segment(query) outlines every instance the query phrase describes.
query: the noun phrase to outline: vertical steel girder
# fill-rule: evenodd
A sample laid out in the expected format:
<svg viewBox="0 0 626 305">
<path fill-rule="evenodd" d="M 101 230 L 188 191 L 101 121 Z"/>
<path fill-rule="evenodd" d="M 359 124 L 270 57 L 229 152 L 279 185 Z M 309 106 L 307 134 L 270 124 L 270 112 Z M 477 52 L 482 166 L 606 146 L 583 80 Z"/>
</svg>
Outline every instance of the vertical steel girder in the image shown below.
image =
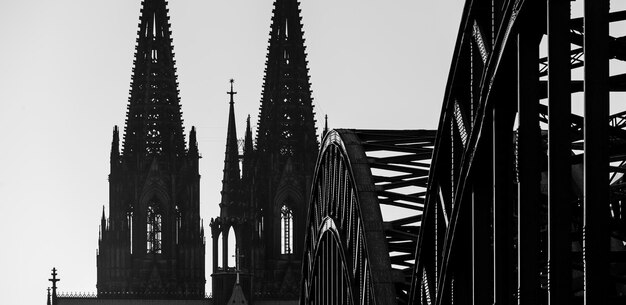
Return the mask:
<svg viewBox="0 0 626 305">
<path fill-rule="evenodd" d="M 410 303 L 417 304 L 563 304 L 569 303 L 614 304 L 626 302 L 626 177 L 626 110 L 618 106 L 612 115 L 609 105 L 609 92 L 626 92 L 626 75 L 608 71 L 610 62 L 626 61 L 626 33 L 609 33 L 609 23 L 626 20 L 626 12 L 609 11 L 609 1 L 502 1 L 481 0 L 466 2 L 444 99 L 430 171 L 423 217 L 415 254 L 416 261 L 409 295 Z M 581 102 L 585 109 L 580 116 L 575 106 Z"/>
<path fill-rule="evenodd" d="M 324 139 L 316 167 L 310 201 L 304 259 L 301 304 L 407 304 L 411 278 L 414 268 L 414 254 L 416 241 L 421 222 L 435 131 L 332 130 Z"/>
<path fill-rule="evenodd" d="M 609 23 L 626 21 L 626 12 L 610 12 L 608 1 L 507 1 L 477 0 L 467 2 L 457 40 L 436 138 L 433 131 L 334 130 L 325 138 L 317 164 L 311 195 L 303 273 L 301 304 L 554 304 L 624 304 L 626 296 L 626 109 L 609 110 L 609 92 L 626 92 L 626 75 L 608 70 L 611 62 L 626 61 L 626 36 L 609 36 Z M 584 108 L 580 116 L 572 105 L 581 101 Z M 571 16 L 571 11 L 580 12 L 581 16 Z"/>
<path fill-rule="evenodd" d="M 539 304 L 540 280 L 537 276 L 540 272 L 538 263 L 540 255 L 540 238 L 539 221 L 541 206 L 541 169 L 539 165 L 541 157 L 541 134 L 538 114 L 539 110 L 539 72 L 536 67 L 536 63 L 539 56 L 538 27 L 530 18 L 526 18 L 521 21 L 521 29 L 517 35 L 517 104 L 519 125 L 517 132 L 517 155 L 518 175 L 517 210 L 518 218 L 525 221 L 517 221 L 517 270 L 518 304 Z"/>
<path fill-rule="evenodd" d="M 608 16 L 609 6 L 609 0 L 597 0 L 593 1 L 585 0 L 584 5 L 584 137 L 584 185 L 583 226 L 582 230 L 584 285 L 585 289 L 584 304 L 604 304 L 608 302 L 608 296 L 614 294 L 609 286 L 611 281 L 609 275 L 609 256 L 610 247 L 609 222 L 610 210 L 608 205 L 609 199 L 609 161 L 608 148 L 609 92 L 608 88 L 609 76 L 609 48 L 608 44 L 609 28 Z"/>
<path fill-rule="evenodd" d="M 571 227 L 572 207 L 570 194 L 571 182 L 569 124 L 568 119 L 571 112 L 571 97 L 568 87 L 571 80 L 569 54 L 570 48 L 569 35 L 570 5 L 569 1 L 547 0 L 547 9 L 548 85 L 548 150 L 548 259 L 547 263 L 549 304 L 553 305 L 569 301 L 572 289 L 571 262 Z"/>
</svg>

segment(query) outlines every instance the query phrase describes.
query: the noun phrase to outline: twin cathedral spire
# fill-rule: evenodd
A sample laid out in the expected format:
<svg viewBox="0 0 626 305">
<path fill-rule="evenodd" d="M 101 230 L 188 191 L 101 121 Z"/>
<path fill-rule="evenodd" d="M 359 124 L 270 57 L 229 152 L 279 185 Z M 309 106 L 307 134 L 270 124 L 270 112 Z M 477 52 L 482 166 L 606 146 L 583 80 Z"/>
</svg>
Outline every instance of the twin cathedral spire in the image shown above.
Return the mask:
<svg viewBox="0 0 626 305">
<path fill-rule="evenodd" d="M 205 299 L 205 235 L 200 212 L 199 191 L 200 187 L 199 162 L 200 157 L 194 126 L 190 130 L 188 144 L 185 137 L 167 5 L 166 0 L 143 0 L 142 4 L 130 92 L 123 135 L 116 125 L 113 129 L 110 160 L 108 217 L 103 207 L 97 253 L 97 284 L 98 298 L 168 299 L 172 300 Z M 248 115 L 241 154 L 236 129 L 234 80 L 230 81 L 228 124 L 219 217 L 211 219 L 213 258 L 213 304 L 224 304 L 233 298 L 250 301 L 298 300 L 305 225 L 306 205 L 318 150 L 318 146 L 299 4 L 298 0 L 275 0 L 266 63 L 264 82 L 255 139 Z M 227 260 L 234 253 L 237 257 L 236 267 L 229 268 Z M 229 239 L 235 240 L 236 249 L 228 249 Z M 55 289 L 49 299 L 56 303 Z M 222 262 L 218 261 L 218 248 L 222 253 Z"/>
<path fill-rule="evenodd" d="M 138 160 L 150 156 L 160 155 L 181 156 L 186 155 L 184 131 L 175 64 L 167 5 L 166 0 L 145 0 L 141 12 L 131 85 L 124 136 L 123 152 L 124 158 Z"/>
</svg>

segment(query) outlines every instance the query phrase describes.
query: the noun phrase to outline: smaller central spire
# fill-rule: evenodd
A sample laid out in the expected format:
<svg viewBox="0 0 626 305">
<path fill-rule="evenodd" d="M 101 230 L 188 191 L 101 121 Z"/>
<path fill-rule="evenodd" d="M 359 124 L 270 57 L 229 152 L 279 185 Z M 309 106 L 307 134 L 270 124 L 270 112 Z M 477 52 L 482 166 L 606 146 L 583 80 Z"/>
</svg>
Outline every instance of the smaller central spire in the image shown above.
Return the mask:
<svg viewBox="0 0 626 305">
<path fill-rule="evenodd" d="M 222 204 L 229 204 L 236 201 L 236 195 L 238 191 L 239 182 L 240 178 L 239 157 L 238 142 L 236 133 L 236 129 L 234 109 L 234 96 L 236 93 L 233 89 L 234 80 L 230 79 L 231 90 L 226 94 L 230 95 L 230 101 L 226 147 L 223 174 Z"/>
</svg>

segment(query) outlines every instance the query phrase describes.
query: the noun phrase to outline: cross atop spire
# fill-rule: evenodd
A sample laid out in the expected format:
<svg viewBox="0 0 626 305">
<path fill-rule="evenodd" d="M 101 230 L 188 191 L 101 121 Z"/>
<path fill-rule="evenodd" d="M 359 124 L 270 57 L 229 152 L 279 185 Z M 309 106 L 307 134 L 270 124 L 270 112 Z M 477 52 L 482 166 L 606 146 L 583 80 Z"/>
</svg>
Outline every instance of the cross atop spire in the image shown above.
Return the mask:
<svg viewBox="0 0 626 305">
<path fill-rule="evenodd" d="M 234 92 L 233 89 L 234 79 L 230 79 L 230 87 L 231 87 L 229 92 L 226 93 L 229 95 L 230 95 L 230 103 L 231 105 L 234 104 L 234 95 L 238 93 L 236 92 Z"/>
<path fill-rule="evenodd" d="M 61 280 L 56 277 L 58 275 L 57 273 L 57 269 L 53 267 L 52 272 L 52 274 L 51 272 L 52 278 L 48 280 L 51 282 L 52 282 L 52 289 L 55 290 L 56 290 L 56 283 Z"/>
<path fill-rule="evenodd" d="M 235 258 L 235 262 L 236 276 L 237 274 L 236 280 L 236 284 L 239 284 L 240 282 L 240 270 L 241 272 L 240 265 L 240 258 L 245 256 L 240 254 L 239 248 L 240 247 L 236 246 L 235 253 L 233 256 Z"/>
<path fill-rule="evenodd" d="M 57 305 L 56 304 L 57 288 L 56 283 L 61 280 L 58 278 L 57 277 L 57 269 L 55 268 L 53 268 L 51 273 L 52 277 L 49 281 L 52 282 L 52 303 L 55 305 Z"/>
</svg>

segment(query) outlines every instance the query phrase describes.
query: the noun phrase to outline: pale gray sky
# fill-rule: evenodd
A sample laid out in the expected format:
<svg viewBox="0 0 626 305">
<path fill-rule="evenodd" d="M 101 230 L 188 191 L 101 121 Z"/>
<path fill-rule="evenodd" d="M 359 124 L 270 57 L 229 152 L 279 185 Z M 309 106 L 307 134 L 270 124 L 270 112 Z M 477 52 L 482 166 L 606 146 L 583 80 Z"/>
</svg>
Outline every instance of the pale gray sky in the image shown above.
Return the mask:
<svg viewBox="0 0 626 305">
<path fill-rule="evenodd" d="M 98 228 L 102 206 L 108 204 L 109 153 L 113 126 L 124 124 L 140 4 L 139 0 L 86 1 L 82 0 L 0 0 L 0 144 L 0 304 L 43 304 L 51 267 L 59 268 L 61 291 L 95 291 Z M 331 127 L 386 129 L 436 128 L 464 0 L 423 1 L 401 0 L 303 0 L 301 5 L 315 108 L 319 131 L 323 125 L 323 115 L 328 114 Z M 194 1 L 190 0 L 171 0 L 169 4 L 186 134 L 192 125 L 197 126 L 201 161 L 201 210 L 205 222 L 218 215 L 228 107 L 228 79 L 235 78 L 238 133 L 242 137 L 247 114 L 251 114 L 253 126 L 257 118 L 273 0 Z M 210 291 L 210 259 L 207 255 L 207 291 Z M 212 253 L 208 241 L 207 254 Z"/>
</svg>

